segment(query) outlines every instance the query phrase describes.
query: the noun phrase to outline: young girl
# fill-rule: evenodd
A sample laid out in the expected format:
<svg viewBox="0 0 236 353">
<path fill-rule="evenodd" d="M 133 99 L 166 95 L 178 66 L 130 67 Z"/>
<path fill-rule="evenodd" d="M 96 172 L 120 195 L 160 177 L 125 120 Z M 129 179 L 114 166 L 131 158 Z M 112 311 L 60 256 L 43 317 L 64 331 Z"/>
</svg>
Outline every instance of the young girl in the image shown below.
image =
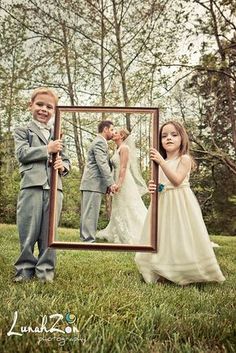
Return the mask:
<svg viewBox="0 0 236 353">
<path fill-rule="evenodd" d="M 158 221 L 158 248 L 157 253 L 136 253 L 135 260 L 137 265 L 145 281 L 154 283 L 168 280 L 176 283 L 182 285 L 195 282 L 208 282 L 212 281 L 221 282 L 225 280 L 217 262 L 202 215 L 198 202 L 189 185 L 189 178 L 193 161 L 189 153 L 189 142 L 187 134 L 183 126 L 177 122 L 173 121 L 168 121 L 160 128 L 160 154 L 154 147 L 150 151 L 150 156 L 152 160 L 160 165 L 158 192 L 159 190 Z M 141 242 L 146 244 L 146 240 L 149 235 L 150 219 L 151 214 L 150 209 L 146 218 L 141 237 Z M 149 191 L 152 193 L 156 192 L 156 186 L 152 180 L 149 184 Z"/>
</svg>

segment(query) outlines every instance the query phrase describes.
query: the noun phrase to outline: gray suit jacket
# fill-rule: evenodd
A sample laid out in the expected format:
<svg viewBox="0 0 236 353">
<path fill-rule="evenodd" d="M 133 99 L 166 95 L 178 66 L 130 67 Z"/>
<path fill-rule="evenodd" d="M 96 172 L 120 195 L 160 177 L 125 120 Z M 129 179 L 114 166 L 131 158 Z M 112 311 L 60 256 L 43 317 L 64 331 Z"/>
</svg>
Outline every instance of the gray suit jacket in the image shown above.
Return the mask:
<svg viewBox="0 0 236 353">
<path fill-rule="evenodd" d="M 15 147 L 15 151 L 16 157 L 19 163 L 19 170 L 21 175 L 21 179 L 20 188 L 22 189 L 30 187 L 39 186 L 43 186 L 47 181 L 50 186 L 51 168 L 48 164 L 48 159 L 47 146 L 48 142 L 36 124 L 32 121 L 27 127 L 20 127 L 15 129 L 14 133 Z M 70 170 L 70 162 L 63 152 L 61 154 L 64 166 L 67 172 Z M 62 190 L 61 176 L 59 174 L 58 183 L 58 189 Z"/>
<path fill-rule="evenodd" d="M 106 142 L 103 137 L 98 135 L 91 144 L 89 148 L 87 157 L 87 161 L 82 178 L 80 188 L 81 191 L 91 191 L 103 193 L 106 193 L 108 187 L 115 183 L 114 182 L 109 164 L 109 160 L 108 147 Z"/>
</svg>

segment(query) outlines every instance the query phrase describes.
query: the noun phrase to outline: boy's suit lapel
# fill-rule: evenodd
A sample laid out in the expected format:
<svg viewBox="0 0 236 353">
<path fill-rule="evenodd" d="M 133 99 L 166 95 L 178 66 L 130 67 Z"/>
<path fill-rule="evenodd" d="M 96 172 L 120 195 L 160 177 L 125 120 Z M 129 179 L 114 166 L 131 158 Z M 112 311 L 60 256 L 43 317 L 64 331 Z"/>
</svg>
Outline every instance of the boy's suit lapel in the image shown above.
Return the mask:
<svg viewBox="0 0 236 353">
<path fill-rule="evenodd" d="M 49 142 L 51 140 L 54 140 L 54 126 L 52 126 L 50 130 Z"/>
<path fill-rule="evenodd" d="M 48 144 L 48 142 L 43 134 L 40 130 L 38 126 L 35 124 L 33 123 L 35 122 L 31 122 L 29 125 L 29 129 L 33 132 L 46 144 Z"/>
</svg>

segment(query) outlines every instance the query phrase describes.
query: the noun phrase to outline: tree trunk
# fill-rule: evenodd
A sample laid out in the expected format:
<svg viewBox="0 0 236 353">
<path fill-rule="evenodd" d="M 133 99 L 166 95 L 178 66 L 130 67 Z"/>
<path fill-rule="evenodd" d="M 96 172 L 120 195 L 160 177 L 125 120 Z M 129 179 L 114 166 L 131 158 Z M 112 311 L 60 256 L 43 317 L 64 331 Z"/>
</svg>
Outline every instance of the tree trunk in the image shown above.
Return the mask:
<svg viewBox="0 0 236 353">
<path fill-rule="evenodd" d="M 115 28 L 115 32 L 117 45 L 118 55 L 118 59 L 119 71 L 121 76 L 121 80 L 123 96 L 124 102 L 127 107 L 129 106 L 129 101 L 127 89 L 126 80 L 126 76 L 123 58 L 122 47 L 121 42 L 120 23 L 118 20 L 117 10 L 116 5 L 116 1 L 112 0 L 113 6 L 114 22 Z M 126 126 L 129 131 L 131 131 L 130 115 L 128 112 L 126 115 Z"/>
<path fill-rule="evenodd" d="M 105 96 L 105 84 L 104 71 L 105 67 L 104 62 L 104 38 L 105 34 L 104 15 L 104 4 L 103 0 L 101 0 L 101 48 L 100 46 L 101 54 L 101 70 L 100 74 L 101 80 L 101 92 L 102 106 L 105 106 L 106 101 Z M 102 116 L 102 120 L 105 120 L 105 114 L 103 111 Z"/>
<path fill-rule="evenodd" d="M 69 54 L 67 36 L 65 22 L 62 22 L 63 40 L 63 47 L 65 55 L 66 66 L 66 70 L 68 82 L 68 87 L 70 102 L 73 107 L 75 104 L 75 97 L 71 75 L 69 58 Z M 83 158 L 81 150 L 80 141 L 78 130 L 78 125 L 77 116 L 75 112 L 73 112 L 72 115 L 73 126 L 73 130 L 75 142 L 76 152 L 79 167 L 82 171 L 84 164 Z"/>
<path fill-rule="evenodd" d="M 229 119 L 231 124 L 232 132 L 233 143 L 235 152 L 236 152 L 236 117 L 234 105 L 234 96 L 232 91 L 230 75 L 231 73 L 226 60 L 226 52 L 220 41 L 217 19 L 214 11 L 213 4 L 214 4 L 213 0 L 210 0 L 210 10 L 213 22 L 214 35 L 217 43 L 221 59 L 222 67 L 223 68 L 225 73 L 228 73 L 228 75 L 223 74 L 221 75 L 221 79 L 225 88 L 225 92 L 226 94 L 229 107 Z"/>
</svg>

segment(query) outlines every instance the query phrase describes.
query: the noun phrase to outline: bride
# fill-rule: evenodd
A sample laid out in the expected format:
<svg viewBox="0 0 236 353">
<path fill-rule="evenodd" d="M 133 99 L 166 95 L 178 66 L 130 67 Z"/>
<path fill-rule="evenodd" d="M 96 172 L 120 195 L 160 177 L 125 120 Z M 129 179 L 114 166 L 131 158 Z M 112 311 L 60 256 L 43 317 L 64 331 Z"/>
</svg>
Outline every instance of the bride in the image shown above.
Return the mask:
<svg viewBox="0 0 236 353">
<path fill-rule="evenodd" d="M 117 192 L 112 197 L 112 208 L 110 220 L 106 228 L 100 231 L 96 234 L 96 238 L 104 239 L 111 243 L 136 244 L 138 243 L 140 235 L 144 222 L 146 216 L 147 210 L 142 200 L 141 196 L 148 192 L 145 182 L 142 177 L 139 168 L 136 153 L 136 149 L 134 141 L 128 130 L 124 129 L 114 132 L 113 140 L 117 147 L 116 151 L 111 159 L 114 175 L 114 179 L 118 188 Z"/>
</svg>

